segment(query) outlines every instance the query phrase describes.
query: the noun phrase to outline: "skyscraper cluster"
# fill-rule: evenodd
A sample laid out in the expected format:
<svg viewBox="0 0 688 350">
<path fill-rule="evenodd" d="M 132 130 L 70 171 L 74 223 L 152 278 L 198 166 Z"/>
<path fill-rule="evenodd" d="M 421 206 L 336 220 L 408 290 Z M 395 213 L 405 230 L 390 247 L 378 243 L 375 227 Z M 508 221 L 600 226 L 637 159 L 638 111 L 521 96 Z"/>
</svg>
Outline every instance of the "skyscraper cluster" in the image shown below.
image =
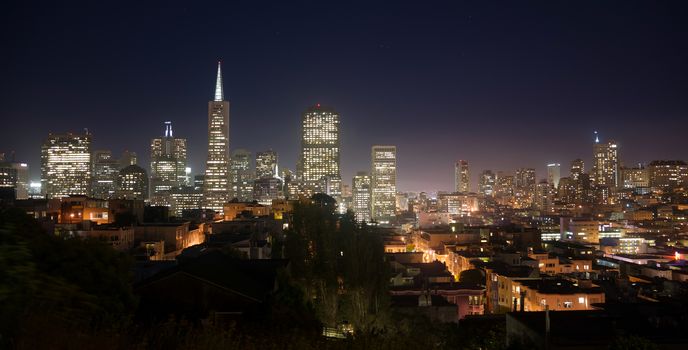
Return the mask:
<svg viewBox="0 0 688 350">
<path fill-rule="evenodd" d="M 371 147 L 370 168 L 355 174 L 350 185 L 343 182 L 341 172 L 341 116 L 335 109 L 318 104 L 308 107 L 301 116 L 298 160 L 294 171 L 279 166 L 278 152 L 270 149 L 254 153 L 240 148 L 230 148 L 230 104 L 225 98 L 221 63 L 218 62 L 214 96 L 208 103 L 207 121 L 208 137 L 206 168 L 202 175 L 193 176 L 189 167 L 187 140 L 176 135 L 170 121 L 164 122 L 162 135 L 150 140 L 150 169 L 138 167 L 136 153 L 124 151 L 119 159 L 109 150 L 92 150 L 92 134 L 50 134 L 43 144 L 41 152 L 41 192 L 47 198 L 59 198 L 71 195 L 86 195 L 104 199 L 123 198 L 144 200 L 151 205 L 170 207 L 173 215 L 182 215 L 185 210 L 206 209 L 221 214 L 227 202 L 256 202 L 270 206 L 274 200 L 307 198 L 317 193 L 326 193 L 337 201 L 341 213 L 351 210 L 359 221 L 374 221 L 382 224 L 393 223 L 399 214 L 417 208 L 427 211 L 444 210 L 464 214 L 489 207 L 492 203 L 516 209 L 532 209 L 547 213 L 592 204 L 613 205 L 628 197 L 628 192 L 645 193 L 683 188 L 688 180 L 688 167 L 685 162 L 676 160 L 657 160 L 645 165 L 623 167 L 619 153 L 619 145 L 614 141 L 601 142 L 596 132 L 592 148 L 592 165 L 588 172 L 582 159 L 571 160 L 568 176 L 563 176 L 561 163 L 554 162 L 546 165 L 546 175 L 538 179 L 534 168 L 522 167 L 510 172 L 487 169 L 479 172 L 477 192 L 471 192 L 471 171 L 467 159 L 454 162 L 454 187 L 452 192 L 437 192 L 436 198 L 423 193 L 411 196 L 397 191 L 397 147 L 392 145 L 375 145 Z M 3 161 L 0 167 L 0 187 L 16 188 L 16 198 L 27 198 L 30 190 L 27 165 Z"/>
<path fill-rule="evenodd" d="M 326 193 L 338 202 L 340 213 L 352 210 L 359 221 L 387 223 L 393 221 L 397 213 L 396 162 L 396 146 L 372 146 L 370 169 L 357 175 L 350 185 L 343 183 L 341 173 L 341 152 L 340 115 L 332 108 L 316 104 L 306 109 L 301 116 L 300 150 L 295 172 L 285 168 L 280 169 L 278 153 L 271 149 L 254 153 L 244 149 L 230 147 L 230 103 L 225 98 L 221 63 L 218 63 L 213 100 L 208 102 L 207 122 L 208 138 L 206 165 L 203 175 L 193 176 L 189 167 L 187 139 L 175 134 L 171 120 L 164 122 L 162 135 L 150 140 L 150 167 L 147 171 L 138 165 L 135 152 L 124 151 L 120 158 L 115 158 L 111 150 L 92 150 L 92 134 L 50 134 L 42 147 L 41 188 L 46 198 L 60 198 L 72 195 L 84 195 L 102 199 L 117 198 L 143 200 L 153 206 L 170 207 L 173 215 L 183 215 L 184 211 L 198 209 L 211 210 L 221 215 L 226 204 L 233 201 L 242 202 L 256 201 L 263 205 L 271 205 L 273 200 L 307 198 L 316 193 Z M 12 185 L 18 183 L 16 171 L 2 170 L 0 178 Z M 469 178 L 466 172 L 462 179 Z"/>
</svg>

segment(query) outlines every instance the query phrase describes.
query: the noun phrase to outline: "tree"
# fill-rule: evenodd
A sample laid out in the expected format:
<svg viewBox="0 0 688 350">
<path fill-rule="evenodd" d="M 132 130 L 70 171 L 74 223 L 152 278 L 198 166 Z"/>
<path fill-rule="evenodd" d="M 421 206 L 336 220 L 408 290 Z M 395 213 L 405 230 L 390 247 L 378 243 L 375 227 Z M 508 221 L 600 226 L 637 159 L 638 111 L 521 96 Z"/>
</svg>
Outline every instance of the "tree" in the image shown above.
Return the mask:
<svg viewBox="0 0 688 350">
<path fill-rule="evenodd" d="M 0 325 L 0 346 L 30 341 L 38 334 L 67 334 L 127 323 L 135 302 L 130 286 L 130 259 L 100 241 L 60 237 L 45 233 L 35 220 L 19 209 L 8 209 L 0 212 L 0 298 L 0 312 L 3 316 Z"/>
<path fill-rule="evenodd" d="M 460 283 L 464 283 L 476 285 L 485 285 L 486 281 L 485 276 L 482 270 L 478 269 L 472 269 L 468 270 L 465 270 L 460 273 L 459 280 Z"/>
</svg>

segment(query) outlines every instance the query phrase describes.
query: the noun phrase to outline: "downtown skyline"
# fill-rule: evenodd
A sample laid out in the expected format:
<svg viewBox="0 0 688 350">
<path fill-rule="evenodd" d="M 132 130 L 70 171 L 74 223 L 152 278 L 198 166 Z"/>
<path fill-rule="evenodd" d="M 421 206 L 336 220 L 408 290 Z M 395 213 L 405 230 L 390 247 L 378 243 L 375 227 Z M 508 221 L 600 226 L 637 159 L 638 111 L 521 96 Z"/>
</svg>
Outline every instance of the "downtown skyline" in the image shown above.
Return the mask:
<svg viewBox="0 0 688 350">
<path fill-rule="evenodd" d="M 593 132 L 598 130 L 603 140 L 615 139 L 619 144 L 619 159 L 627 166 L 659 159 L 687 159 L 686 148 L 681 143 L 688 109 L 684 97 L 686 44 L 680 41 L 687 25 L 671 20 L 679 18 L 681 7 L 619 6 L 593 4 L 584 9 L 545 7 L 531 15 L 517 8 L 513 13 L 487 5 L 421 9 L 416 16 L 410 7 L 378 8 L 353 20 L 359 25 L 349 30 L 329 28 L 303 36 L 307 28 L 290 20 L 307 17 L 295 8 L 280 16 L 281 8 L 270 8 L 260 24 L 236 30 L 260 14 L 257 8 L 243 4 L 233 12 L 213 14 L 213 18 L 247 17 L 214 34 L 212 24 L 187 32 L 179 28 L 184 14 L 200 14 L 200 8 L 174 6 L 164 8 L 156 22 L 172 34 L 144 50 L 139 44 L 162 33 L 153 30 L 139 39 L 131 29 L 122 28 L 121 22 L 147 27 L 142 18 L 153 9 L 141 9 L 120 22 L 115 13 L 100 15 L 98 24 L 76 18 L 64 26 L 64 32 L 48 33 L 52 22 L 40 23 L 49 8 L 37 10 L 33 29 L 14 36 L 12 56 L 5 58 L 13 68 L 2 87 L 1 115 L 14 124 L 1 132 L 0 151 L 16 153 L 16 160 L 30 164 L 32 182 L 39 178 L 40 145 L 48 133 L 82 132 L 85 127 L 93 134 L 93 150 L 109 149 L 118 154 L 126 149 L 138 153 L 140 165 L 148 164 L 148 139 L 159 136 L 162 122 L 172 121 L 177 135 L 189 140 L 189 163 L 194 174 L 203 174 L 207 148 L 206 103 L 213 96 L 214 62 L 222 57 L 227 100 L 232 104 L 230 151 L 240 148 L 256 152 L 272 149 L 280 154 L 280 166 L 294 170 L 299 150 L 298 132 L 301 113 L 315 103 L 334 107 L 341 116 L 342 182 L 348 185 L 357 171 L 370 169 L 369 148 L 376 144 L 398 145 L 398 189 L 402 191 L 452 190 L 454 163 L 461 158 L 470 161 L 472 189 L 477 188 L 477 174 L 486 169 L 511 172 L 520 167 L 535 167 L 538 180 L 545 178 L 547 163 L 562 163 L 562 176 L 568 175 L 567 164 L 578 157 L 591 165 Z M 103 43 L 89 41 L 89 35 L 66 42 L 67 33 L 82 30 L 87 23 L 93 34 L 111 38 L 113 28 L 118 28 L 119 39 L 138 39 L 123 46 L 122 52 L 110 52 Z M 49 60 L 36 52 L 54 47 L 47 39 L 72 47 L 86 43 L 93 52 L 65 51 Z M 316 23 L 341 22 L 351 10 L 327 11 Z M 386 14 L 390 28 L 375 27 L 375 16 Z M 222 46 L 194 42 L 194 38 L 221 39 Z M 554 17 L 530 25 L 528 19 L 545 13 Z M 424 20 L 444 9 L 448 13 L 431 24 Z M 177 50 L 163 46 L 174 38 L 181 38 Z M 328 58 L 302 60 L 321 51 Z M 133 49 L 143 50 L 134 57 L 125 53 Z M 22 15 L 24 10 L 14 8 L 8 13 Z M 536 30 L 551 33 L 526 37 Z M 509 33 L 490 28 L 513 27 Z M 31 49 L 22 47 L 23 40 L 32 43 Z M 620 15 L 610 20 L 608 14 L 616 11 Z M 34 96 L 43 96 L 42 103 L 35 103 Z M 566 49 L 556 45 L 565 41 Z M 578 23 L 587 21 L 587 29 Z"/>
</svg>

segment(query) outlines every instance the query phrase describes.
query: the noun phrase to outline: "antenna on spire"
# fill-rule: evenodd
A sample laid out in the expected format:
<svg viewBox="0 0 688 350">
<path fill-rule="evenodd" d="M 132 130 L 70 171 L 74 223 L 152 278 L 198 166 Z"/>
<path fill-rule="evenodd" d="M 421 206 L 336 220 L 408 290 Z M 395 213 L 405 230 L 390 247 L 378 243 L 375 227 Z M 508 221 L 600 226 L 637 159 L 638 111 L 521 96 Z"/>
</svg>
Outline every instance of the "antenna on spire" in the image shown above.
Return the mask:
<svg viewBox="0 0 688 350">
<path fill-rule="evenodd" d="M 594 131 L 595 139 L 595 143 L 599 143 L 599 136 L 597 131 Z"/>
<path fill-rule="evenodd" d="M 221 61 L 218 61 L 217 75 L 216 82 L 215 94 L 214 101 L 222 101 L 224 100 L 223 89 L 222 79 L 221 66 Z"/>
</svg>

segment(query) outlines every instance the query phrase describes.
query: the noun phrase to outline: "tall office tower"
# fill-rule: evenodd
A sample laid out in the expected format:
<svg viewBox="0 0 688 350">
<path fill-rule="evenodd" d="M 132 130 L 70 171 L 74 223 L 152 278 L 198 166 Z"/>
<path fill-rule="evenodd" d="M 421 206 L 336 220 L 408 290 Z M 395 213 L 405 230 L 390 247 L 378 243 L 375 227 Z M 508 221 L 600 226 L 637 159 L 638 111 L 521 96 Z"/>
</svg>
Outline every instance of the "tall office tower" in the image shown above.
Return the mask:
<svg viewBox="0 0 688 350">
<path fill-rule="evenodd" d="M 649 187 L 649 169 L 640 164 L 636 167 L 630 168 L 623 168 L 619 171 L 621 172 L 620 179 L 621 179 L 620 184 L 623 188 L 630 189 L 641 188 L 645 188 Z"/>
<path fill-rule="evenodd" d="M 371 218 L 381 223 L 389 223 L 396 215 L 396 146 L 378 145 L 372 146 L 371 155 Z"/>
<path fill-rule="evenodd" d="M 121 158 L 119 167 L 122 169 L 130 165 L 137 165 L 137 155 L 136 153 L 131 151 L 125 150 L 123 153 Z"/>
<path fill-rule="evenodd" d="M 656 161 L 652 161 L 649 165 L 649 183 L 653 190 L 668 191 L 673 190 L 680 187 L 684 187 L 688 186 L 688 165 L 686 162 L 679 160 L 658 160 Z"/>
<path fill-rule="evenodd" d="M 470 192 L 470 180 L 469 165 L 466 160 L 460 160 L 455 163 L 455 192 Z"/>
<path fill-rule="evenodd" d="M 560 171 L 561 173 L 561 165 L 558 163 L 551 163 L 547 165 L 547 172 L 548 176 L 547 181 L 554 189 L 558 188 L 561 176 Z"/>
<path fill-rule="evenodd" d="M 574 181 L 578 181 L 581 174 L 585 173 L 584 161 L 581 159 L 576 159 L 571 162 L 570 173 L 570 178 Z"/>
<path fill-rule="evenodd" d="M 514 176 L 500 171 L 497 174 L 495 188 L 495 195 L 502 197 L 509 197 L 514 195 L 515 191 L 514 180 Z"/>
<path fill-rule="evenodd" d="M 115 194 L 116 198 L 127 199 L 140 199 L 144 200 L 148 198 L 148 177 L 145 170 L 137 165 L 129 165 L 119 171 L 117 178 L 117 188 Z"/>
<path fill-rule="evenodd" d="M 547 182 L 547 180 L 542 179 L 536 186 L 535 207 L 541 211 L 545 211 L 546 212 L 550 210 L 550 206 L 552 201 L 551 195 L 553 186 Z"/>
<path fill-rule="evenodd" d="M 577 185 L 575 181 L 568 177 L 562 177 L 560 180 L 559 186 L 555 192 L 557 199 L 565 204 L 574 203 L 576 198 L 576 191 Z"/>
<path fill-rule="evenodd" d="M 27 163 L 23 163 L 13 162 L 12 167 L 16 170 L 17 174 L 17 179 L 15 188 L 16 192 L 16 199 L 29 199 L 29 188 L 30 184 L 29 179 L 29 168 Z"/>
<path fill-rule="evenodd" d="M 532 205 L 535 197 L 536 185 L 536 180 L 535 169 L 531 168 L 521 168 L 516 170 L 515 179 L 515 192 L 517 204 L 517 207 L 524 208 Z"/>
<path fill-rule="evenodd" d="M 490 170 L 484 170 L 479 177 L 479 193 L 486 196 L 494 196 L 495 192 L 496 178 L 495 174 Z"/>
<path fill-rule="evenodd" d="M 249 151 L 242 149 L 233 150 L 230 160 L 229 174 L 230 190 L 230 200 L 235 198 L 240 201 L 249 201 L 253 200 L 253 181 L 255 177 L 251 167 L 251 154 Z"/>
<path fill-rule="evenodd" d="M 371 222 L 371 176 L 366 172 L 358 172 L 354 177 L 352 183 L 352 209 L 358 222 Z"/>
<path fill-rule="evenodd" d="M 116 189 L 116 182 L 120 167 L 120 162 L 112 157 L 112 152 L 108 150 L 99 150 L 93 152 L 92 177 L 92 197 L 100 199 L 109 199 L 114 196 Z"/>
<path fill-rule="evenodd" d="M 17 175 L 16 170 L 9 164 L 0 161 L 0 188 L 10 188 L 16 191 L 17 179 Z"/>
<path fill-rule="evenodd" d="M 330 195 L 337 199 L 341 193 L 340 148 L 340 121 L 339 114 L 332 109 L 318 104 L 307 109 L 302 116 L 301 141 L 300 164 L 298 176 L 302 181 L 305 193 L 314 192 L 322 192 Z"/>
<path fill-rule="evenodd" d="M 171 122 L 167 121 L 165 125 L 164 137 L 151 139 L 151 162 L 150 185 L 151 202 L 155 205 L 171 205 L 170 200 L 170 191 L 173 187 L 177 187 L 185 185 L 187 176 L 186 172 L 187 158 L 187 144 L 186 139 L 174 137 Z"/>
<path fill-rule="evenodd" d="M 256 162 L 256 179 L 267 178 L 272 178 L 277 176 L 276 171 L 277 171 L 278 157 L 277 153 L 272 150 L 268 150 L 263 152 L 257 152 L 255 160 Z"/>
<path fill-rule="evenodd" d="M 41 187 L 47 199 L 66 197 L 70 195 L 91 195 L 91 165 L 91 133 L 77 134 L 68 133 L 66 134 L 50 134 L 43 144 L 41 152 Z"/>
<path fill-rule="evenodd" d="M 605 186 L 611 189 L 617 188 L 619 183 L 619 174 L 618 145 L 613 141 L 609 141 L 606 143 L 600 143 L 596 132 L 595 142 L 593 148 L 593 158 L 592 181 L 595 186 Z"/>
<path fill-rule="evenodd" d="M 206 165 L 204 184 L 204 208 L 222 212 L 224 204 L 228 201 L 229 197 L 229 110 L 230 106 L 229 102 L 224 100 L 221 67 L 221 62 L 218 63 L 216 83 L 214 100 L 208 103 L 208 155 Z"/>
<path fill-rule="evenodd" d="M 15 162 L 14 152 L 13 151 L 7 160 L 4 153 L 0 153 L 0 187 L 12 187 L 15 191 L 15 199 L 28 199 L 30 186 L 29 179 L 29 168 L 27 163 L 19 163 Z"/>
</svg>

